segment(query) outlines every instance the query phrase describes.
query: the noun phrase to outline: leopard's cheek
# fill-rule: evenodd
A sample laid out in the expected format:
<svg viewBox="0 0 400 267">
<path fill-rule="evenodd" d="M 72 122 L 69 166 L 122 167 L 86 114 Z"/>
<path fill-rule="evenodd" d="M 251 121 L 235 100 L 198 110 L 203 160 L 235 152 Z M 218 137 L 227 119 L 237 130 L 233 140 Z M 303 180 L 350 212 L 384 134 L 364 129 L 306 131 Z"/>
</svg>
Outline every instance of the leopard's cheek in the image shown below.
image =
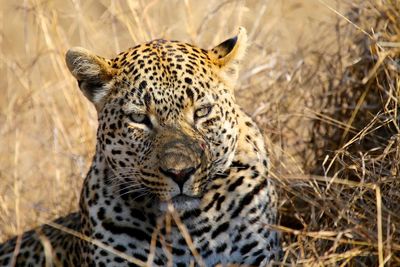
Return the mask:
<svg viewBox="0 0 400 267">
<path fill-rule="evenodd" d="M 208 150 L 210 154 L 210 162 L 214 165 L 209 168 L 220 171 L 226 169 L 229 165 L 231 161 L 238 142 L 238 134 L 237 115 L 230 106 L 226 105 L 218 106 L 218 110 L 211 119 L 204 122 L 205 125 L 202 125 L 203 132 L 209 148 Z"/>
</svg>

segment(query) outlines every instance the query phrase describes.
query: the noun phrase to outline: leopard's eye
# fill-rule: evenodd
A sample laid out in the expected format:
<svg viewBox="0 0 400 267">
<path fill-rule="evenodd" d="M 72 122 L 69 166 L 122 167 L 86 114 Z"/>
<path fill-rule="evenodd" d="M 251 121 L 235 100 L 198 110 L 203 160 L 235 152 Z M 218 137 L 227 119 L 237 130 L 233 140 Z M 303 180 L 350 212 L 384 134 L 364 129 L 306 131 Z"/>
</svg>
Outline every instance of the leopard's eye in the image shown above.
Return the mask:
<svg viewBox="0 0 400 267">
<path fill-rule="evenodd" d="M 131 113 L 129 116 L 129 117 L 132 122 L 139 123 L 144 123 L 142 122 L 146 119 L 146 115 L 145 114 L 135 113 Z"/>
<path fill-rule="evenodd" d="M 141 113 L 131 113 L 130 115 L 129 113 L 129 118 L 132 122 L 140 124 L 144 124 L 149 127 L 151 127 L 151 121 L 149 117 L 145 114 Z"/>
<path fill-rule="evenodd" d="M 210 114 L 212 107 L 213 106 L 207 106 L 200 108 L 195 111 L 194 116 L 195 119 L 199 119 L 205 117 Z"/>
</svg>

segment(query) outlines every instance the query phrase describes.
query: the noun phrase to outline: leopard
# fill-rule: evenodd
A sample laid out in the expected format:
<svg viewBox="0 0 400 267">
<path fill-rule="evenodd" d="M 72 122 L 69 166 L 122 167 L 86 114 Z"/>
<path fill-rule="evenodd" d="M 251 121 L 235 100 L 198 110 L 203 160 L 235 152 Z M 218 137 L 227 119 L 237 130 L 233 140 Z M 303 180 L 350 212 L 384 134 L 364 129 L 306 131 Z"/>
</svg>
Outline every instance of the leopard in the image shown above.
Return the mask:
<svg viewBox="0 0 400 267">
<path fill-rule="evenodd" d="M 133 47 L 111 59 L 104 58 L 84 48 L 74 47 L 66 52 L 66 65 L 75 78 L 82 93 L 95 107 L 98 117 L 97 141 L 92 163 L 82 187 L 78 211 L 15 238 L 0 246 L 0 266 L 7 266 L 13 262 L 19 266 L 267 266 L 279 261 L 281 247 L 276 226 L 278 199 L 274 183 L 269 172 L 269 160 L 263 136 L 255 122 L 235 101 L 235 88 L 238 83 L 240 63 L 244 60 L 248 44 L 246 30 L 241 26 L 235 36 L 208 50 L 184 42 L 158 39 Z"/>
</svg>

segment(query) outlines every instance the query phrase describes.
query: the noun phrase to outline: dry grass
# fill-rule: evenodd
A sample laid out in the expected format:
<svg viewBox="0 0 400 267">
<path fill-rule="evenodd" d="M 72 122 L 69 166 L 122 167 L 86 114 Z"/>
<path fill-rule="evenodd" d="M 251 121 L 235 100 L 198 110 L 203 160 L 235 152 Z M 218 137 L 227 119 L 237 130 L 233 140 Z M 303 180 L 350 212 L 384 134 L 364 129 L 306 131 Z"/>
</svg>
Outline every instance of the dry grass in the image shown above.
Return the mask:
<svg viewBox="0 0 400 267">
<path fill-rule="evenodd" d="M 155 38 L 180 39 L 208 48 L 231 36 L 240 24 L 248 29 L 251 44 L 237 91 L 237 99 L 264 130 L 273 165 L 272 174 L 278 183 L 281 199 L 279 228 L 284 240 L 284 260 L 287 264 L 311 266 L 400 266 L 400 260 L 400 64 L 400 2 L 396 0 L 371 0 L 352 5 L 349 1 L 242 1 L 238 0 L 216 1 L 95 1 L 27 0 L 16 2 L 3 0 L 1 4 L 3 24 L 0 29 L 1 42 L 0 151 L 0 241 L 35 225 L 75 210 L 81 184 L 93 155 L 96 120 L 95 111 L 80 93 L 64 62 L 64 53 L 70 46 L 79 45 L 109 57 L 135 44 Z"/>
</svg>

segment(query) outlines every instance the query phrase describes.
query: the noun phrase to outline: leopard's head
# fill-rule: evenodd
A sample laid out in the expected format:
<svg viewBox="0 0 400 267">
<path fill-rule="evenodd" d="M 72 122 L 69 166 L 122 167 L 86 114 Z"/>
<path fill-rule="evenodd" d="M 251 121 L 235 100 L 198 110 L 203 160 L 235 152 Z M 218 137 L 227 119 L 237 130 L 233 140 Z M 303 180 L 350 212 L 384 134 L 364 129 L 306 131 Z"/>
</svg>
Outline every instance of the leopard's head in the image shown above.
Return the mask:
<svg viewBox="0 0 400 267">
<path fill-rule="evenodd" d="M 157 40 L 131 48 L 112 59 L 107 59 L 97 56 L 82 48 L 73 48 L 68 51 L 66 57 L 67 66 L 78 82 L 80 88 L 84 94 L 95 106 L 98 112 L 97 153 L 104 157 L 108 168 L 112 174 L 108 177 L 119 193 L 134 195 L 153 195 L 162 202 L 171 200 L 178 209 L 193 208 L 207 191 L 214 177 L 225 172 L 231 163 L 235 152 L 238 134 L 237 109 L 234 98 L 233 89 L 237 80 L 239 64 L 245 53 L 247 39 L 245 30 L 240 27 L 238 35 L 209 50 L 204 50 L 192 45 L 174 41 Z"/>
</svg>

